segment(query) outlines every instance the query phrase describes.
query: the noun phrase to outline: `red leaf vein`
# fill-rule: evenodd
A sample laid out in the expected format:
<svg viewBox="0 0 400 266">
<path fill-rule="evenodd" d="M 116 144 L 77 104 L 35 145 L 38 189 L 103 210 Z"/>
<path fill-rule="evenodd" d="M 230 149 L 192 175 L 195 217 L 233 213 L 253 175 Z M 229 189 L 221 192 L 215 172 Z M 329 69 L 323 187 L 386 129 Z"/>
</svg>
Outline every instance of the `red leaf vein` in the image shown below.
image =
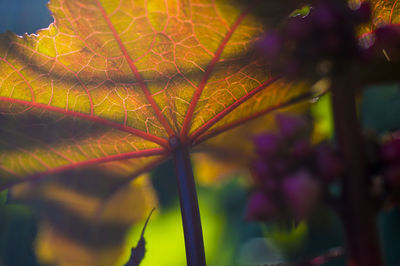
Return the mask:
<svg viewBox="0 0 400 266">
<path fill-rule="evenodd" d="M 147 157 L 159 155 L 166 155 L 167 151 L 162 148 L 155 148 L 153 149 L 143 150 L 114 155 L 110 155 L 102 157 L 74 163 L 54 168 L 48 170 L 31 176 L 31 177 L 20 179 L 12 183 L 9 183 L 0 187 L 0 191 L 7 189 L 21 183 L 36 181 L 38 181 L 49 175 L 58 173 L 78 168 L 90 166 L 95 165 L 102 163 L 110 162 L 128 159 L 143 157 Z"/>
<path fill-rule="evenodd" d="M 169 146 L 165 139 L 155 136 L 134 128 L 124 126 L 124 125 L 104 119 L 98 117 L 85 114 L 56 107 L 43 104 L 16 99 L 5 97 L 0 97 L 0 101 L 9 102 L 31 107 L 39 108 L 45 110 L 59 113 L 67 116 L 74 117 L 90 121 L 110 127 L 126 132 L 130 133 L 136 136 L 153 142 L 165 147 Z"/>
<path fill-rule="evenodd" d="M 220 44 L 212 59 L 207 67 L 205 72 L 201 80 L 198 85 L 194 94 L 191 102 L 187 111 L 181 131 L 180 135 L 183 140 L 186 139 L 189 131 L 193 114 L 201 95 L 203 90 L 206 85 L 209 78 L 215 66 L 218 62 L 228 42 L 237 28 L 248 13 L 250 9 L 247 9 L 241 13 L 236 20 L 232 25 L 230 29 L 226 34 L 224 38 Z"/>
<path fill-rule="evenodd" d="M 152 107 L 158 119 L 163 126 L 169 136 L 173 136 L 174 134 L 173 130 L 164 116 L 161 111 L 150 92 L 146 84 L 141 76 L 128 52 L 121 39 L 117 31 L 111 21 L 105 10 L 101 4 L 99 0 L 96 0 L 96 3 L 102 15 L 106 22 L 114 37 L 130 68 L 136 79 L 140 85 L 143 92 L 146 98 Z"/>
<path fill-rule="evenodd" d="M 227 131 L 244 124 L 250 121 L 272 112 L 280 109 L 294 105 L 303 101 L 309 100 L 313 96 L 308 92 L 301 95 L 279 104 L 265 108 L 265 109 L 243 118 L 237 120 L 230 123 L 227 123 L 219 127 L 215 128 L 210 131 L 203 131 L 203 134 L 198 134 L 196 139 L 193 140 L 193 146 L 197 145 L 209 139 Z"/>
<path fill-rule="evenodd" d="M 219 113 L 217 114 L 211 119 L 205 123 L 190 135 L 189 140 L 190 138 L 190 142 L 195 142 L 196 138 L 197 138 L 215 124 L 243 103 L 259 92 L 266 88 L 273 83 L 279 79 L 279 77 L 275 77 L 277 78 L 271 78 L 257 87 L 251 90 L 246 94 L 239 99 L 234 102 L 228 107 L 224 109 Z"/>
</svg>

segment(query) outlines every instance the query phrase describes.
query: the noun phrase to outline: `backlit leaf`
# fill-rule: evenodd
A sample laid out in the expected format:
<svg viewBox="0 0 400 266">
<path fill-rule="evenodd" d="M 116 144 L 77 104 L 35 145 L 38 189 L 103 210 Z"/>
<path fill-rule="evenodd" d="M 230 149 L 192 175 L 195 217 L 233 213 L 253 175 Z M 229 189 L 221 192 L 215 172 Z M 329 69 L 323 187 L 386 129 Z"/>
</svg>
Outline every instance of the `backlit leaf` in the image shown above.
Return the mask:
<svg viewBox="0 0 400 266">
<path fill-rule="evenodd" d="M 238 7 L 226 1 L 170 1 L 52 0 L 48 6 L 56 19 L 53 24 L 33 35 L 17 36 L 10 32 L 0 35 L 0 191 L 28 180 L 41 180 L 48 176 L 50 182 L 36 182 L 13 188 L 14 197 L 40 207 L 41 222 L 37 244 L 37 253 L 42 262 L 64 265 L 112 265 L 122 253 L 123 236 L 130 225 L 138 220 L 148 206 L 140 189 L 129 190 L 131 197 L 118 198 L 128 188 L 129 181 L 167 159 L 170 152 L 168 141 L 171 136 L 178 136 L 187 146 L 196 146 L 206 139 L 203 134 L 218 135 L 219 128 L 225 125 L 229 128 L 297 100 L 308 91 L 305 86 L 295 89 L 271 76 L 267 66 L 253 51 L 252 46 L 266 30 L 259 19 L 250 15 L 248 7 Z M 105 206 L 102 198 L 108 200 Z"/>
<path fill-rule="evenodd" d="M 8 32 L 0 36 L 0 102 L 2 127 L 0 133 L 1 189 L 29 179 L 40 179 L 49 174 L 53 174 L 75 168 L 109 162 L 110 167 L 124 165 L 126 174 L 135 175 L 152 167 L 169 155 L 168 140 L 171 136 L 179 136 L 188 146 L 200 144 L 203 136 L 222 126 L 239 124 L 292 102 L 307 93 L 307 86 L 299 86 L 295 88 L 271 76 L 267 63 L 263 61 L 252 51 L 252 46 L 266 30 L 261 22 L 249 12 L 253 7 L 237 6 L 228 1 L 217 0 L 179 1 L 77 0 L 73 1 L 51 0 L 49 7 L 55 18 L 54 23 L 36 34 L 20 37 Z M 130 159 L 129 164 L 114 162 Z"/>
<path fill-rule="evenodd" d="M 249 150 L 248 144 L 238 141 L 238 134 L 245 138 L 252 135 L 247 131 L 263 127 L 269 120 L 263 116 L 272 111 L 304 100 L 310 97 L 307 84 L 289 84 L 271 74 L 269 67 L 273 62 L 265 62 L 253 51 L 253 45 L 268 30 L 260 17 L 252 15 L 251 9 L 257 10 L 257 5 L 237 5 L 225 0 L 51 0 L 49 6 L 54 18 L 54 23 L 32 35 L 18 36 L 10 32 L 0 35 L 0 191 L 30 180 L 41 180 L 48 176 L 51 182 L 35 182 L 15 188 L 13 193 L 30 202 L 39 201 L 44 206 L 37 248 L 39 256 L 45 261 L 65 265 L 92 265 L 111 265 L 121 253 L 121 241 L 126 230 L 149 207 L 144 190 L 129 185 L 132 179 L 166 160 L 170 156 L 169 137 L 176 136 L 190 148 L 210 152 L 233 151 L 242 156 Z M 113 232 L 115 243 L 101 243 L 98 232 L 105 233 L 104 238 Z M 101 198 L 107 198 L 111 195 L 105 209 L 102 205 Z M 391 22 L 397 21 L 398 13 L 392 12 Z M 126 203 L 132 203 L 132 212 L 126 212 Z M 384 1 L 391 4 L 397 11 L 397 1 Z M 86 243 L 78 238 L 86 231 Z M 277 15 L 279 19 L 286 16 L 284 12 Z M 236 127 L 251 121 L 246 127 Z M 125 187 L 129 193 L 125 193 L 119 187 Z M 69 220 L 74 220 L 74 226 L 70 226 Z M 386 18 L 389 12 L 385 11 L 382 16 Z M 59 214 L 50 215 L 52 209 Z"/>
</svg>

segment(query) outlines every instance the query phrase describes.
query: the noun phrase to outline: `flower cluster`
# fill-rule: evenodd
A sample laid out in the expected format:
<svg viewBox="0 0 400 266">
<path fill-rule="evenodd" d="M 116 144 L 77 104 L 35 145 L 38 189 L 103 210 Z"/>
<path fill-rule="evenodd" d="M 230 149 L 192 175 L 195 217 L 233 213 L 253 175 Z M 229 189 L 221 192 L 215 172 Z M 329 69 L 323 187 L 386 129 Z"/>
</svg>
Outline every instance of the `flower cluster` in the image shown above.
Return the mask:
<svg viewBox="0 0 400 266">
<path fill-rule="evenodd" d="M 325 186 L 342 174 L 343 165 L 336 151 L 326 143 L 322 143 L 312 146 L 310 139 L 312 131 L 311 123 L 302 117 L 277 116 L 276 121 L 279 129 L 277 134 L 267 133 L 254 137 L 254 144 L 258 158 L 253 162 L 252 169 L 256 184 L 256 188 L 252 193 L 249 200 L 246 215 L 248 219 L 263 221 L 289 217 L 299 220 L 307 217 L 320 198 Z"/>
</svg>

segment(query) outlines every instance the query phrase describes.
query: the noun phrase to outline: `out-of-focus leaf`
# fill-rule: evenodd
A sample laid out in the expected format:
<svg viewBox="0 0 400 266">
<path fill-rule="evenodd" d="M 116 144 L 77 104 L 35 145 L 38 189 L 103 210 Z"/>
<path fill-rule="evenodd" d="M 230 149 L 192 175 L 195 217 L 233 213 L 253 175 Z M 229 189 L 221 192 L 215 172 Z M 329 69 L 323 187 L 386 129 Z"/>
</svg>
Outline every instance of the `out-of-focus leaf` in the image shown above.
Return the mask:
<svg viewBox="0 0 400 266">
<path fill-rule="evenodd" d="M 269 228 L 267 234 L 271 239 L 272 242 L 281 250 L 283 254 L 288 255 L 293 255 L 293 251 L 294 252 L 300 251 L 302 247 L 304 247 L 307 241 L 308 233 L 308 225 L 303 221 L 296 225 L 294 224 L 288 228 L 284 228 L 277 226 Z"/>
<path fill-rule="evenodd" d="M 205 185 L 209 185 L 214 186 L 217 184 L 222 183 L 227 179 L 225 178 L 230 178 L 235 175 L 242 174 L 247 174 L 246 168 L 241 168 L 239 164 L 234 160 L 225 159 L 221 157 L 211 156 L 205 153 L 196 153 L 192 155 L 193 162 L 193 170 L 197 180 L 200 184 Z"/>
<path fill-rule="evenodd" d="M 313 141 L 317 143 L 322 140 L 328 138 L 333 138 L 333 132 L 334 128 L 332 111 L 331 107 L 331 103 L 330 94 L 325 94 L 320 98 L 312 105 L 310 110 L 314 120 L 314 128 Z"/>
<path fill-rule="evenodd" d="M 186 265 L 186 260 L 185 253 L 181 251 L 185 249 L 184 238 L 182 231 L 182 227 L 181 214 L 179 208 L 179 202 L 177 199 L 171 207 L 152 216 L 145 233 L 146 243 L 146 256 L 140 265 L 147 266 L 160 265 L 158 266 L 181 265 Z M 232 231 L 225 230 L 233 223 L 230 219 L 226 219 L 219 203 L 221 187 L 208 187 L 204 190 L 201 186 L 198 190 L 198 196 L 200 211 L 202 218 L 202 223 L 204 242 L 207 261 L 207 265 L 231 265 L 235 254 L 232 250 L 234 246 L 227 242 L 224 234 L 232 235 Z M 142 230 L 140 226 L 133 227 L 128 241 L 134 245 L 136 244 Z M 128 255 L 123 262 L 125 264 L 129 257 Z M 174 181 L 174 176 L 169 179 Z"/>
<path fill-rule="evenodd" d="M 124 254 L 129 251 L 124 242 L 126 231 L 134 224 L 140 221 L 147 216 L 150 210 L 156 206 L 156 199 L 146 176 L 139 177 L 121 189 L 103 206 L 104 191 L 108 190 L 104 187 L 96 186 L 94 182 L 101 180 L 109 186 L 118 186 L 117 179 L 102 173 L 95 175 L 94 171 L 86 172 L 80 171 L 68 179 L 64 178 L 54 179 L 50 182 L 31 185 L 23 183 L 12 190 L 12 200 L 25 202 L 36 208 L 40 215 L 40 226 L 36 243 L 36 252 L 41 263 L 53 263 L 57 265 L 80 265 L 84 266 L 93 265 L 115 265 Z M 87 179 L 87 187 L 76 181 L 80 179 Z M 94 176 L 84 176 L 90 173 Z"/>
</svg>

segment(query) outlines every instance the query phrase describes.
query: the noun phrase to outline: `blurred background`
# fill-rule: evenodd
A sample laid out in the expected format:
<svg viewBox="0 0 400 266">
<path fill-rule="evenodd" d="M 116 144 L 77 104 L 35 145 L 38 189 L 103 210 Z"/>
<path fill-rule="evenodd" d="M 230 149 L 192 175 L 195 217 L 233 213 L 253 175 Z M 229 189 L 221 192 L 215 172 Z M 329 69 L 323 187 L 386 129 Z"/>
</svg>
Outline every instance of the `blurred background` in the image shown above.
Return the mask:
<svg viewBox="0 0 400 266">
<path fill-rule="evenodd" d="M 238 265 L 239 266 L 281 263 L 319 255 L 334 247 L 340 247 L 344 245 L 341 225 L 334 213 L 324 209 L 318 212 L 318 217 L 312 217 L 309 221 L 288 225 L 264 224 L 246 221 L 244 215 L 249 192 L 248 175 L 247 171 L 236 171 L 212 181 L 199 180 L 198 194 L 203 227 L 207 261 L 210 266 Z M 177 191 L 172 163 L 168 161 L 150 173 L 150 179 L 157 196 L 159 204 L 147 227 L 145 234 L 147 252 L 141 265 L 148 266 L 161 265 L 186 265 L 183 235 Z M 7 201 L 7 193 L 3 192 L 0 196 L 0 266 L 13 266 L 56 265 L 45 261 L 35 252 L 37 243 L 40 222 L 38 214 L 30 208 L 24 205 Z M 396 85 L 381 87 L 373 87 L 366 90 L 360 107 L 364 129 L 378 133 L 398 128 L 400 124 L 400 87 Z M 41 28 L 47 27 L 53 20 L 46 6 L 47 0 L 0 0 L 0 33 L 9 30 L 21 35 L 26 33 L 30 34 Z M 380 215 L 379 219 L 385 256 L 387 265 L 398 265 L 400 256 L 400 215 L 398 209 L 392 209 Z M 315 103 L 312 111 L 317 126 L 332 138 L 332 126 L 328 94 Z M 129 248 L 136 245 L 145 220 L 130 229 L 125 242 L 127 251 L 119 265 L 129 257 Z M 325 265 L 344 265 L 344 259 L 339 259 Z M 196 167 L 196 162 L 194 162 L 195 171 L 206 171 L 207 166 Z"/>
</svg>

